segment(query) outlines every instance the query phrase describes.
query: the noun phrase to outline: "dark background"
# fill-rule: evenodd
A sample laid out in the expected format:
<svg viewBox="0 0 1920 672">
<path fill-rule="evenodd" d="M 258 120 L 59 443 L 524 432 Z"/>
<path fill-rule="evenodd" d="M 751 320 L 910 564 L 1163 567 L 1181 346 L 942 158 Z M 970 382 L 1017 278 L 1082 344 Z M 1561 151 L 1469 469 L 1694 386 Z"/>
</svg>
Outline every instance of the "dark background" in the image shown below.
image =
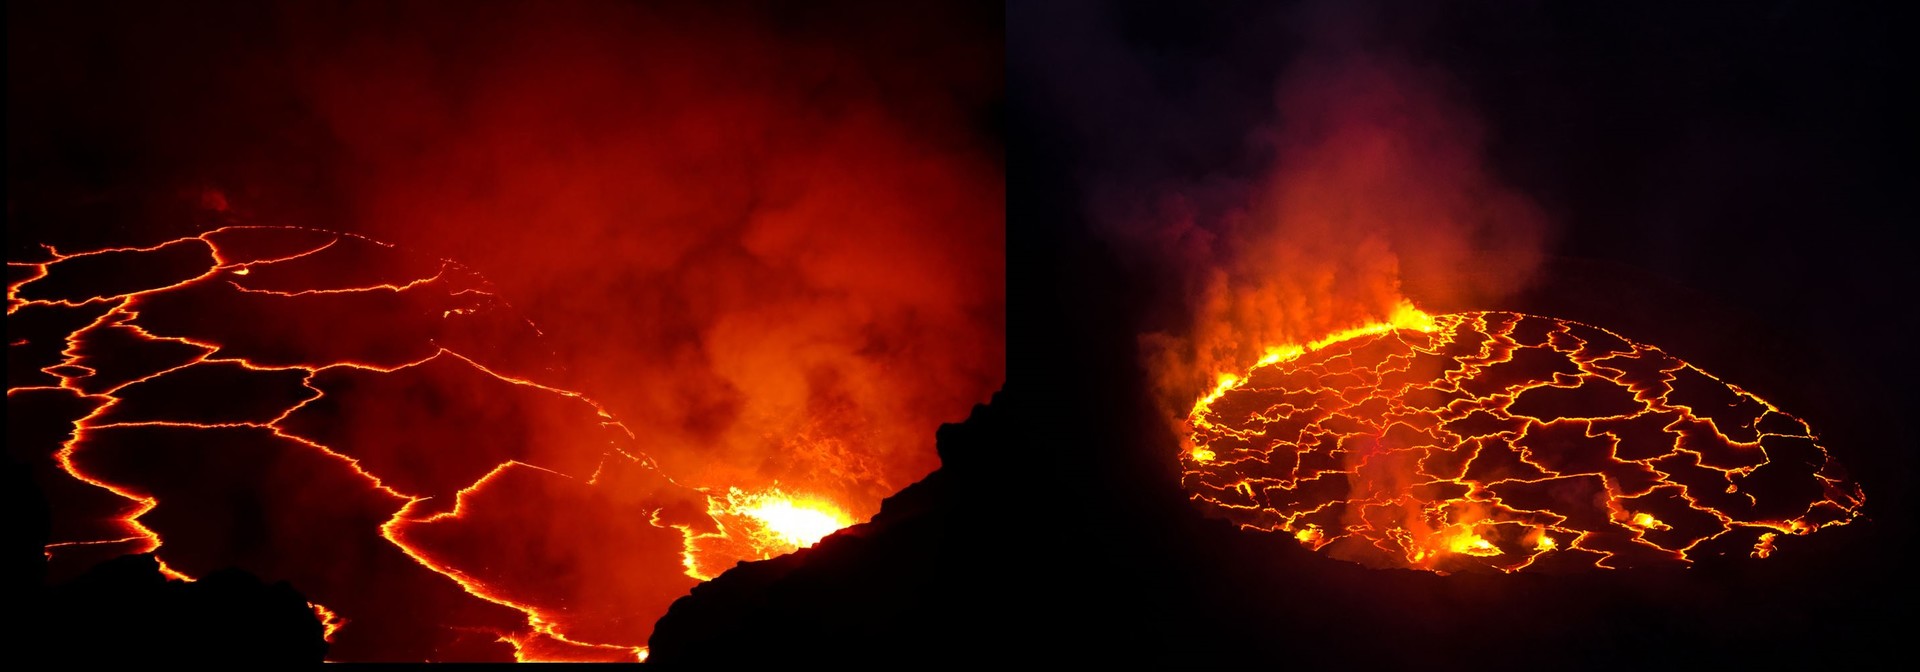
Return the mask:
<svg viewBox="0 0 1920 672">
<path fill-rule="evenodd" d="M 655 661 L 786 660 L 807 656 L 902 663 L 1059 661 L 1281 667 L 1727 667 L 1741 663 L 1838 667 L 1894 652 L 1893 632 L 1909 609 L 1914 355 L 1913 266 L 1914 112 L 1905 101 L 1915 79 L 1903 33 L 1912 22 L 1891 3 L 1461 3 L 1386 16 L 1383 26 L 1410 53 L 1453 74 L 1487 130 L 1487 158 L 1500 178 L 1537 201 L 1554 225 L 1548 262 L 1530 290 L 1475 309 L 1514 309 L 1590 322 L 1658 346 L 1806 419 L 1867 492 L 1867 520 L 1800 539 L 1769 560 L 1669 571 L 1618 571 L 1579 576 L 1447 576 L 1360 569 L 1202 517 L 1177 488 L 1176 439 L 1148 391 L 1136 335 L 1179 323 L 1163 279 L 1122 264 L 1091 221 L 1083 177 L 1092 163 L 1131 160 L 1178 177 L 1246 164 L 1245 129 L 1270 115 L 1273 82 L 1297 50 L 1297 6 L 1233 2 L 1184 7 L 1158 3 L 1019 4 L 1007 8 L 1007 88 L 1004 127 L 1008 192 L 1008 387 L 968 422 L 941 431 L 942 469 L 891 500 L 875 522 L 796 555 L 744 567 L 694 590 L 657 628 Z M 1152 64 L 1167 85 L 1163 102 L 1108 108 L 1120 120 L 1079 118 L 1047 105 L 1060 82 L 1029 77 L 1023 60 L 1084 47 L 1086 21 L 1097 16 L 1115 29 L 1130 56 Z M 20 154 L 10 148 L 9 249 L 22 241 L 14 226 Z M 1117 124 L 1135 132 L 1088 147 L 1083 129 Z M 36 189 L 94 178 L 39 173 Z M 1201 79 L 1225 83 L 1198 92 L 1179 84 Z M 20 109 L 10 101 L 10 146 Z"/>
<path fill-rule="evenodd" d="M 1590 322 L 1658 346 L 1806 418 L 1868 493 L 1867 522 L 1822 532 L 1767 561 L 1673 572 L 1610 572 L 1588 577 L 1405 577 L 1396 572 L 1357 573 L 1298 553 L 1213 533 L 1163 505 L 1177 448 L 1171 436 L 1150 430 L 1132 334 L 1177 324 L 1161 279 L 1120 269 L 1092 218 L 1082 177 L 1097 163 L 1130 162 L 1178 178 L 1247 162 L 1245 130 L 1272 115 L 1272 84 L 1301 48 L 1297 33 L 1313 6 L 1228 3 L 1187 10 L 1153 3 L 1010 9 L 1009 215 L 1013 304 L 1012 391 L 1034 391 L 1035 422 L 1054 433 L 1027 446 L 1058 459 L 1054 483 L 1098 474 L 1065 500 L 1088 504 L 1057 524 L 1096 523 L 1063 549 L 1094 576 L 1075 615 L 1131 633 L 1088 648 L 1120 659 L 1303 662 L 1311 666 L 1628 665 L 1835 663 L 1892 649 L 1890 629 L 1912 584 L 1901 567 L 1911 529 L 1913 360 L 1899 352 L 1916 325 L 1910 306 L 1914 112 L 1903 101 L 1913 61 L 1896 37 L 1905 17 L 1867 5 L 1539 2 L 1376 8 L 1378 34 L 1412 59 L 1449 72 L 1486 130 L 1489 170 L 1540 205 L 1552 226 L 1546 265 L 1529 289 L 1489 305 L 1439 307 L 1512 309 Z M 1092 20 L 1104 20 L 1121 37 L 1125 55 L 1156 74 L 1163 100 L 1116 105 L 1081 119 L 1035 103 L 1060 98 L 1057 80 L 1028 77 L 1021 63 L 1093 46 Z M 1104 135 L 1100 148 L 1076 141 L 1090 125 L 1129 130 Z"/>
<path fill-rule="evenodd" d="M 1869 5 L 1613 3 L 1452 3 L 1440 8 L 1375 7 L 1374 28 L 1409 59 L 1446 71 L 1486 131 L 1488 171 L 1541 206 L 1551 226 L 1545 263 L 1526 289 L 1476 305 L 1425 306 L 1430 310 L 1509 309 L 1589 322 L 1657 346 L 1805 418 L 1868 494 L 1866 520 L 1799 539 L 1766 561 L 1707 562 L 1685 569 L 1500 576 L 1367 570 L 1310 554 L 1289 539 L 1241 533 L 1188 505 L 1177 481 L 1177 441 L 1149 387 L 1138 335 L 1182 327 L 1179 282 L 1115 249 L 1092 202 L 1087 176 L 1132 171 L 1172 181 L 1259 169 L 1247 130 L 1272 119 L 1274 84 L 1301 49 L 1300 28 L 1320 6 L 1247 2 L 1175 6 L 1165 3 L 1027 3 L 1008 6 L 1009 384 L 993 404 L 941 436 L 942 470 L 894 499 L 872 525 L 804 553 L 739 570 L 698 589 L 660 624 L 655 659 L 774 658 L 738 643 L 775 642 L 885 660 L 955 657 L 981 661 L 1330 668 L 1524 668 L 1834 667 L 1898 659 L 1894 635 L 1908 604 L 1912 454 L 1911 264 L 1913 116 L 1902 95 L 1913 77 L 1894 11 Z M 1104 97 L 1113 77 L 1095 64 L 1067 76 L 1042 76 L 1044 61 L 1104 62 L 1146 70 L 1155 85 L 1149 98 Z M 1078 97 L 1100 103 L 1068 109 L 1057 101 Z"/>
</svg>

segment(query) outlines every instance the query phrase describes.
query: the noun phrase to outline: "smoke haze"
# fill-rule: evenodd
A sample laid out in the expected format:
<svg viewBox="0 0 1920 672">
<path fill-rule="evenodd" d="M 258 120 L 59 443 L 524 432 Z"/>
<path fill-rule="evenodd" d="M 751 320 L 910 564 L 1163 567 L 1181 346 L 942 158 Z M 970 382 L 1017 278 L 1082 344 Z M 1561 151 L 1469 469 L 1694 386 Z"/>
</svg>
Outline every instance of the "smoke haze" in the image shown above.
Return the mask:
<svg viewBox="0 0 1920 672">
<path fill-rule="evenodd" d="M 1078 82 L 1058 89 L 1064 113 L 1088 120 L 1086 145 L 1107 148 L 1100 170 L 1083 176 L 1094 228 L 1130 262 L 1155 274 L 1163 285 L 1165 329 L 1146 336 L 1146 355 L 1170 411 L 1179 414 L 1218 373 L 1244 371 L 1269 346 L 1307 342 L 1341 329 L 1385 319 L 1406 299 L 1421 307 L 1457 306 L 1519 290 L 1543 255 L 1551 229 L 1531 200 L 1503 184 L 1485 165 L 1480 123 L 1445 71 L 1419 61 L 1401 43 L 1418 40 L 1419 17 L 1389 16 L 1375 7 L 1311 3 L 1238 18 L 1230 25 L 1191 25 L 1192 42 L 1131 45 L 1127 22 L 1173 19 L 1083 6 L 1071 24 L 1084 25 L 1078 48 L 1040 55 L 1043 76 Z"/>
<path fill-rule="evenodd" d="M 545 332 L 561 366 L 555 382 L 588 392 L 641 432 L 644 448 L 689 483 L 800 484 L 869 514 L 881 498 L 935 468 L 932 430 L 986 399 L 1003 378 L 1004 238 L 1000 151 L 989 114 L 1000 91 L 998 15 L 939 6 L 912 11 L 836 5 L 788 14 L 719 3 L 676 7 L 614 2 L 549 3 L 310 3 L 84 7 L 41 5 L 12 8 L 10 241 L 130 243 L 205 228 L 168 212 L 173 202 L 211 189 L 241 222 L 344 229 L 473 266 Z"/>
</svg>

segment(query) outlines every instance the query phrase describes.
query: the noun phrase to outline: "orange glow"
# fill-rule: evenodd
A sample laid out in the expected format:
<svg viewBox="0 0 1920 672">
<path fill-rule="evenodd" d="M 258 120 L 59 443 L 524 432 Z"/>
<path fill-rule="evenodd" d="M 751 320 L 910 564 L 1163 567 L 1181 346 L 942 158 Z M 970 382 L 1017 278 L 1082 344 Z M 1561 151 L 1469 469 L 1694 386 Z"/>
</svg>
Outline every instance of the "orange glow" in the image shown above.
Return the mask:
<svg viewBox="0 0 1920 672">
<path fill-rule="evenodd" d="M 1477 567 L 1509 572 L 1545 568 L 1611 568 L 1691 561 L 1702 554 L 1770 556 L 1779 533 L 1802 534 L 1857 518 L 1865 494 L 1843 478 L 1804 422 L 1750 394 L 1653 348 L 1588 325 L 1542 317 L 1490 312 L 1431 316 L 1403 303 L 1390 320 L 1349 328 L 1301 346 L 1271 346 L 1250 370 L 1218 374 L 1220 383 L 1197 400 L 1188 419 L 1190 448 L 1182 453 L 1183 482 L 1194 500 L 1248 529 L 1289 533 L 1308 546 L 1361 564 L 1448 572 Z"/>
<path fill-rule="evenodd" d="M 72 501 L 55 498 L 55 538 L 43 551 L 58 570 L 121 553 L 155 553 L 164 576 L 179 580 L 233 563 L 199 536 L 171 534 L 189 518 L 148 523 L 153 510 L 241 516 L 195 501 L 204 492 L 244 491 L 294 520 L 276 543 L 331 542 L 242 567 L 271 580 L 288 579 L 305 594 L 337 656 L 385 658 L 363 648 L 369 631 L 415 626 L 381 605 L 386 600 L 419 601 L 435 627 L 487 635 L 451 657 L 478 657 L 503 644 L 512 659 L 528 661 L 644 661 L 652 622 L 692 586 L 742 562 L 770 558 L 816 544 L 879 503 L 861 493 L 890 486 L 876 461 L 887 454 L 822 432 L 784 444 L 815 479 L 796 488 L 714 480 L 733 471 L 669 475 L 604 405 L 580 392 L 545 382 L 544 371 L 475 345 L 467 330 L 526 338 L 532 326 L 513 316 L 475 273 L 449 261 L 414 267 L 411 275 L 314 288 L 291 286 L 338 261 L 391 249 L 382 243 L 331 232 L 281 227 L 230 226 L 154 246 L 71 253 L 49 249 L 46 262 L 21 263 L 8 289 L 9 316 L 26 324 L 51 310 L 93 310 L 47 347 L 38 335 L 15 340 L 15 356 L 40 346 L 37 383 L 8 387 L 9 403 L 84 402 L 64 443 L 48 447 L 44 476 Z M 63 276 L 72 260 L 110 257 L 160 268 L 150 286 L 76 297 L 41 288 L 43 279 Z M 208 468 L 176 473 L 139 458 L 135 448 Z M 337 567 L 382 557 L 377 585 Z M 299 516 L 344 517 L 347 531 L 305 528 Z M 170 360 L 113 359 L 117 348 L 172 352 Z M 202 482 L 225 475 L 223 459 L 245 483 Z M 277 329 L 275 340 L 250 339 L 249 329 Z M 340 315 L 363 321 L 327 329 Z M 369 334 L 356 323 L 393 331 Z M 361 305 L 387 313 L 356 314 Z"/>
<path fill-rule="evenodd" d="M 1536 551 L 1543 552 L 1554 550 L 1558 545 L 1556 541 L 1550 536 L 1541 531 L 1534 543 L 1534 548 Z"/>
<path fill-rule="evenodd" d="M 1503 552 L 1485 539 L 1475 533 L 1468 531 L 1451 537 L 1446 544 L 1446 551 L 1453 553 L 1486 557 L 1499 555 Z"/>
<path fill-rule="evenodd" d="M 1339 331 L 1304 345 L 1283 345 L 1266 347 L 1261 358 L 1254 365 L 1254 369 L 1270 366 L 1297 358 L 1307 353 L 1320 350 L 1329 346 L 1362 337 L 1387 333 L 1401 329 L 1429 332 L 1436 328 L 1434 318 L 1415 307 L 1409 302 L 1403 300 L 1393 309 L 1388 320 L 1367 323 Z M 1195 404 L 1189 420 L 1204 420 L 1203 409 L 1246 382 L 1246 374 L 1223 372 L 1217 375 L 1215 387 Z"/>
<path fill-rule="evenodd" d="M 339 629 L 347 624 L 347 620 L 321 604 L 309 602 L 309 606 L 324 628 L 323 635 L 324 640 L 331 642 L 335 634 Z"/>
<path fill-rule="evenodd" d="M 812 546 L 828 535 L 852 524 L 849 516 L 830 503 L 816 499 L 791 497 L 777 490 L 746 498 L 747 503 L 739 506 L 738 511 L 760 522 L 764 527 L 766 536 L 778 542 L 779 546 L 800 548 Z"/>
<path fill-rule="evenodd" d="M 12 446 L 49 502 L 48 581 L 59 584 L 118 554 L 154 552 L 169 576 L 202 576 L 228 565 L 291 587 L 331 612 L 329 658 L 340 661 L 640 660 L 657 620 L 706 577 L 799 547 L 877 513 L 883 500 L 939 468 L 935 431 L 989 400 L 1005 379 L 1006 282 L 1004 134 L 989 122 L 1004 97 L 998 12 L 967 4 L 847 7 L 804 15 L 735 3 L 594 2 L 388 5 L 278 3 L 255 11 L 157 12 L 107 21 L 36 12 L 39 25 L 79 27 L 90 39 L 49 38 L 37 61 L 58 68 L 104 56 L 119 76 L 33 98 L 57 107 L 96 95 L 135 132 L 55 134 L 33 160 L 138 167 L 74 184 L 65 170 L 22 182 L 8 256 L 9 421 L 33 425 L 33 446 Z M 733 492 L 764 494 L 777 487 L 789 500 L 733 511 Z M 163 108 L 110 102 L 165 91 Z"/>
<path fill-rule="evenodd" d="M 1672 528 L 1651 515 L 1646 513 L 1633 514 L 1630 525 L 1638 528 L 1664 530 Z"/>
<path fill-rule="evenodd" d="M 688 576 L 706 581 L 738 563 L 771 558 L 814 545 L 829 535 L 856 522 L 842 507 L 822 498 L 788 493 L 778 486 L 758 491 L 730 488 L 724 494 L 710 493 L 707 497 L 707 515 L 718 524 L 718 531 L 706 533 L 685 529 L 686 545 L 683 561 Z"/>
</svg>

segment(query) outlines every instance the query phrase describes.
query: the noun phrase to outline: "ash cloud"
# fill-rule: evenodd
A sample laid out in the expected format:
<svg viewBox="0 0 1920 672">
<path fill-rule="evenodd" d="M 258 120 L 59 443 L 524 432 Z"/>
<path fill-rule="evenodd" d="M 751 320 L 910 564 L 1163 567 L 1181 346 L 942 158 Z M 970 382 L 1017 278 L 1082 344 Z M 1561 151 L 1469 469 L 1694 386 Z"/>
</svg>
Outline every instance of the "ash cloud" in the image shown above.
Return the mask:
<svg viewBox="0 0 1920 672">
<path fill-rule="evenodd" d="M 1430 311 L 1466 308 L 1520 289 L 1541 259 L 1552 230 L 1537 207 L 1488 169 L 1483 153 L 1484 129 L 1449 74 L 1420 57 L 1423 16 L 1346 3 L 1308 3 L 1284 8 L 1244 7 L 1206 19 L 1169 10 L 1079 6 L 1058 9 L 1045 23 L 1076 26 L 1072 35 L 1032 57 L 1057 105 L 1075 120 L 1100 169 L 1081 176 L 1091 226 L 1123 259 L 1159 282 L 1158 329 L 1143 338 L 1143 350 L 1169 412 L 1178 416 L 1218 373 L 1244 371 L 1268 346 L 1309 341 L 1335 331 L 1387 318 L 1404 299 Z M 1133 25 L 1156 25 L 1152 44 Z"/>
</svg>

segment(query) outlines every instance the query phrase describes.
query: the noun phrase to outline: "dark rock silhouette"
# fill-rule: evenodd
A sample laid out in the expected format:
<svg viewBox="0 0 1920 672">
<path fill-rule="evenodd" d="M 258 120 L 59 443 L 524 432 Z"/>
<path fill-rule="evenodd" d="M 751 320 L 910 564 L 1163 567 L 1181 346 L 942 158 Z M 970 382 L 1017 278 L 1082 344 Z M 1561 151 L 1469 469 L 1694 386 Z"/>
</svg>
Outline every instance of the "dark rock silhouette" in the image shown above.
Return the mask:
<svg viewBox="0 0 1920 672">
<path fill-rule="evenodd" d="M 977 406 L 969 422 L 944 426 L 939 433 L 943 458 L 951 465 L 889 498 L 871 522 L 838 532 L 814 547 L 766 561 L 741 564 L 678 601 L 655 628 L 653 663 L 737 664 L 800 659 L 827 647 L 859 646 L 858 659 L 877 664 L 910 664 L 950 649 L 961 632 L 1004 632 L 1006 604 L 995 601 L 1020 594 L 1026 586 L 1010 584 L 1027 558 L 1025 548 L 1003 543 L 1005 528 L 1033 515 L 1020 513 L 1018 492 L 1041 484 L 1020 485 L 1017 473 L 994 479 L 996 464 L 974 448 L 1007 427 L 1004 392 L 989 406 Z M 958 661 L 974 658 L 978 651 L 950 652 Z M 961 455 L 949 455 L 947 446 L 967 446 Z M 975 489 L 977 483 L 997 483 L 998 487 Z M 956 484 L 954 479 L 973 479 L 975 483 Z"/>
<path fill-rule="evenodd" d="M 1899 618 L 1904 571 L 1887 528 L 1868 522 L 1797 540 L 1792 554 L 1704 561 L 1691 567 L 1530 575 L 1466 572 L 1445 576 L 1410 570 L 1373 570 L 1309 552 L 1285 535 L 1247 533 L 1205 516 L 1177 488 L 1172 440 L 1138 398 L 1132 404 L 1084 378 L 1040 396 L 1005 390 L 964 423 L 941 429 L 943 469 L 888 501 L 881 515 L 797 554 L 737 567 L 682 598 L 655 627 L 651 663 L 692 667 L 774 665 L 808 657 L 855 665 L 1040 663 L 1391 669 L 1434 667 L 1600 669 L 1843 666 L 1876 660 L 1892 646 L 1886 629 Z"/>
<path fill-rule="evenodd" d="M 1911 603 L 1912 356 L 1911 247 L 1887 248 L 1877 227 L 1910 220 L 1909 165 L 1885 140 L 1910 134 L 1887 100 L 1900 76 L 1883 17 L 1798 6 L 1751 12 L 1722 7 L 1528 5 L 1391 13 L 1434 37 L 1417 55 L 1453 71 L 1484 113 L 1494 167 L 1543 200 L 1562 228 L 1555 261 L 1527 294 L 1465 306 L 1422 305 L 1427 311 L 1510 310 L 1581 320 L 1648 342 L 1804 416 L 1868 492 L 1867 521 L 1809 536 L 1767 560 L 1738 557 L 1684 568 L 1519 575 L 1372 570 L 1311 553 L 1286 536 L 1244 533 L 1192 507 L 1177 483 L 1178 441 L 1148 392 L 1137 335 L 1180 326 L 1176 280 L 1118 256 L 1091 231 L 1095 196 L 1079 179 L 1102 170 L 1197 182 L 1246 164 L 1247 123 L 1273 114 L 1272 84 L 1297 36 L 1275 3 L 1178 6 L 1009 4 L 1009 386 L 985 409 L 941 434 L 942 469 L 889 501 L 884 514 L 793 556 L 740 566 L 684 597 L 655 628 L 651 661 L 670 666 L 739 666 L 819 659 L 835 665 L 944 664 L 1343 669 L 1837 669 L 1904 656 L 1895 634 Z M 1169 98 L 1164 104 L 1102 95 L 1127 66 Z M 1077 50 L 1073 82 L 1041 81 L 1029 60 Z M 1091 12 L 1116 23 L 1117 43 L 1088 46 Z M 1056 104 L 1075 95 L 1103 103 L 1075 112 Z"/>
<path fill-rule="evenodd" d="M 49 506 L 33 479 L 29 467 L 16 460 L 10 459 L 6 461 L 5 515 L 8 532 L 4 537 L 0 570 L 4 572 L 4 597 L 12 623 L 23 624 L 24 630 L 10 630 L 7 638 L 22 643 L 35 641 L 40 635 L 40 623 L 29 607 L 43 604 L 45 597 L 45 581 L 47 568 L 43 550 L 50 533 Z"/>
<path fill-rule="evenodd" d="M 327 649 L 322 627 L 304 597 L 285 582 L 269 584 L 239 569 L 222 569 L 190 583 L 167 579 L 152 554 L 125 555 L 101 564 L 78 578 L 47 590 L 44 606 L 31 617 L 40 630 L 39 638 L 27 644 L 36 659 L 80 663 L 142 663 L 243 664 L 251 666 L 283 666 L 321 663 Z"/>
</svg>

